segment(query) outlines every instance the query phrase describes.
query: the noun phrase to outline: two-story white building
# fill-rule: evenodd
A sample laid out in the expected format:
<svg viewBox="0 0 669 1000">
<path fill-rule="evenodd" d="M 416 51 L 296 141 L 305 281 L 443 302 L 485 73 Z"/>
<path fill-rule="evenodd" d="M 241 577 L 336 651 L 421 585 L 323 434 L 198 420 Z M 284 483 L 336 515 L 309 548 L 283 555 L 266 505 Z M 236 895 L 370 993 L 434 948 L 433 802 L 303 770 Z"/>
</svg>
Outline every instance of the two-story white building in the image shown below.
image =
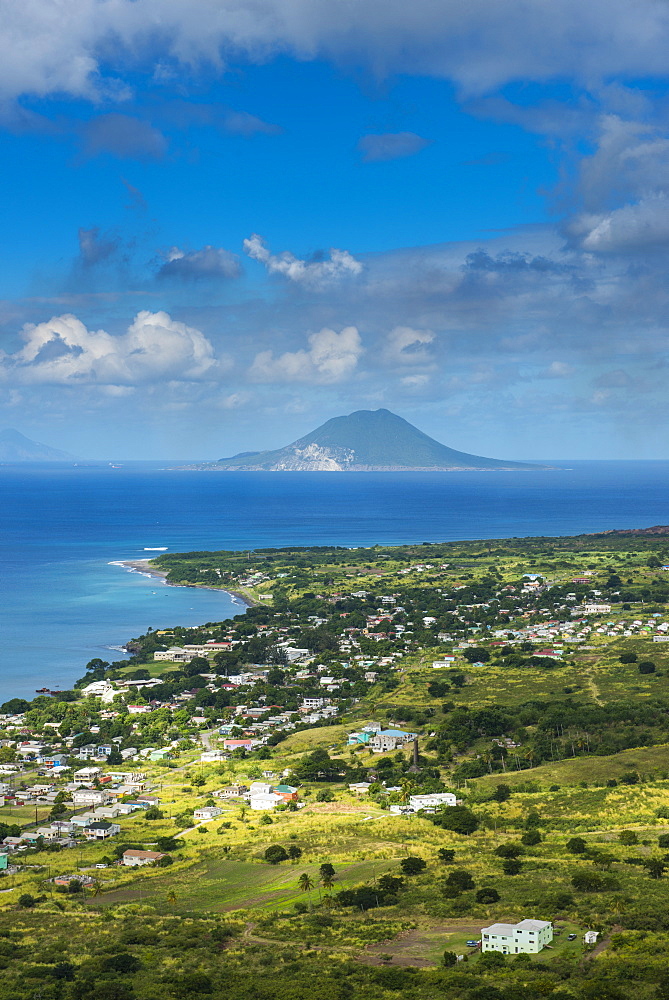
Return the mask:
<svg viewBox="0 0 669 1000">
<path fill-rule="evenodd" d="M 414 812 L 423 809 L 435 809 L 444 806 L 454 806 L 458 803 L 455 794 L 447 792 L 437 792 L 431 793 L 411 795 L 409 799 L 409 805 Z"/>
<path fill-rule="evenodd" d="M 528 954 L 534 954 L 539 952 L 553 940 L 553 927 L 551 922 L 533 919 L 525 919 L 516 924 L 496 923 L 481 929 L 481 952 L 496 951 L 510 955 L 523 953 Z"/>
</svg>

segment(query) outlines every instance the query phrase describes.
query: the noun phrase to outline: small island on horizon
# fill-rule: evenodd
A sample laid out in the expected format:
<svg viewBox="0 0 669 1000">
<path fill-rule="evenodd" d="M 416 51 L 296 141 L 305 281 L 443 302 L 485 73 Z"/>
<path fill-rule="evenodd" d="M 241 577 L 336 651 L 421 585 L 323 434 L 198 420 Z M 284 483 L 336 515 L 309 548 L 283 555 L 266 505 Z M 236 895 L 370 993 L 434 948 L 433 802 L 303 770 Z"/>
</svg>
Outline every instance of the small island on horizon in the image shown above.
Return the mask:
<svg viewBox="0 0 669 1000">
<path fill-rule="evenodd" d="M 207 471 L 399 471 L 536 471 L 548 467 L 542 465 L 494 459 L 457 451 L 437 441 L 391 411 L 383 408 L 376 410 L 358 410 L 348 415 L 332 418 L 305 436 L 279 449 L 254 452 L 245 452 L 210 463 L 199 464 L 197 468 Z"/>
</svg>

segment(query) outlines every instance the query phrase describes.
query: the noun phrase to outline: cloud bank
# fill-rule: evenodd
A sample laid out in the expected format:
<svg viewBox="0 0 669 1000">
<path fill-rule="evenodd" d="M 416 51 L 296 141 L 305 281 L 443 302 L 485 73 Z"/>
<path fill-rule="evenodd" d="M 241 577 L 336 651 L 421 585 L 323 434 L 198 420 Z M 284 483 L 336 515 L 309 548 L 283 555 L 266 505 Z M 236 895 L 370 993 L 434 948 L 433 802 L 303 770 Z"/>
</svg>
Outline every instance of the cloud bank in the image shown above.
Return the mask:
<svg viewBox="0 0 669 1000">
<path fill-rule="evenodd" d="M 217 360 L 211 343 L 200 331 L 174 320 L 166 312 L 140 311 L 125 334 L 114 336 L 102 330 L 91 331 L 75 316 L 66 314 L 37 325 L 27 324 L 22 330 L 23 348 L 12 354 L 0 353 L 0 378 L 7 383 L 70 385 L 135 385 L 173 379 L 190 381 L 210 377 L 230 362 Z"/>
<path fill-rule="evenodd" d="M 0 92 L 10 99 L 23 94 L 45 95 L 60 93 L 92 99 L 123 94 L 129 89 L 119 75 L 129 66 L 151 71 L 159 82 L 173 77 L 175 64 L 187 70 L 209 66 L 219 73 L 231 56 L 259 62 L 284 52 L 302 59 L 329 58 L 342 63 L 359 62 L 378 75 L 415 72 L 452 79 L 463 93 L 481 94 L 518 79 L 541 81 L 570 78 L 590 84 L 612 76 L 634 78 L 666 75 L 666 53 L 669 46 L 669 10 L 657 0 L 601 0 L 528 3 L 524 0 L 470 0 L 465 4 L 396 0 L 362 0 L 350 5 L 333 4 L 328 0 L 108 0 L 104 4 L 96 0 L 28 0 L 3 6 L 0 40 Z"/>
</svg>

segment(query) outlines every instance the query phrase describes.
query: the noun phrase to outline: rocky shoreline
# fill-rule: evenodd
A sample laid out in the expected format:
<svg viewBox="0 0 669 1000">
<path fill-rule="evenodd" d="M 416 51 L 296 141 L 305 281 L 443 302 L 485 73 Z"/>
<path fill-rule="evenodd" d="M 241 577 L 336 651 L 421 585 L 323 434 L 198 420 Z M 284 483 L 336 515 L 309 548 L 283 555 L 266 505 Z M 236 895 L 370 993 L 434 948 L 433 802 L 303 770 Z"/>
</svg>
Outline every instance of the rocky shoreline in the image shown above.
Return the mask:
<svg viewBox="0 0 669 1000">
<path fill-rule="evenodd" d="M 118 564 L 129 570 L 155 577 L 163 581 L 166 585 L 171 586 L 191 587 L 195 589 L 204 589 L 220 593 L 224 593 L 240 601 L 247 607 L 252 607 L 257 605 L 258 603 L 248 596 L 240 592 L 222 588 L 213 587 L 209 585 L 204 586 L 192 583 L 172 584 L 167 581 L 168 573 L 154 567 L 149 559 L 143 559 L 139 560 L 121 560 Z"/>
</svg>

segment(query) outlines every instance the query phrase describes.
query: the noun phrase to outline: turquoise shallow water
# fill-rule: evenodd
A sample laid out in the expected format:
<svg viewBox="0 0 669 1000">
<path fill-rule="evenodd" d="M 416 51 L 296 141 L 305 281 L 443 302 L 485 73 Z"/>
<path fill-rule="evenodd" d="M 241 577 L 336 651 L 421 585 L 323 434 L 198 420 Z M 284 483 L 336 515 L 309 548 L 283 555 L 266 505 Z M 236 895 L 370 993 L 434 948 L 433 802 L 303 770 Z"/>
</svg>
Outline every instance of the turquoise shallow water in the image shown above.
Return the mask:
<svg viewBox="0 0 669 1000">
<path fill-rule="evenodd" d="M 220 620 L 244 610 L 226 594 L 168 586 L 110 564 L 116 561 L 149 557 L 146 547 L 168 546 L 170 551 L 225 548 L 239 549 L 290 544 L 372 545 L 485 537 L 566 534 L 669 523 L 669 462 L 560 463 L 558 471 L 530 473 L 310 474 L 207 473 L 168 471 L 149 465 L 130 465 L 119 469 L 54 466 L 0 466 L 0 537 L 2 544 L 0 611 L 0 701 L 15 695 L 31 696 L 37 687 L 68 687 L 91 657 L 119 658 L 113 649 L 147 628 Z"/>
</svg>

